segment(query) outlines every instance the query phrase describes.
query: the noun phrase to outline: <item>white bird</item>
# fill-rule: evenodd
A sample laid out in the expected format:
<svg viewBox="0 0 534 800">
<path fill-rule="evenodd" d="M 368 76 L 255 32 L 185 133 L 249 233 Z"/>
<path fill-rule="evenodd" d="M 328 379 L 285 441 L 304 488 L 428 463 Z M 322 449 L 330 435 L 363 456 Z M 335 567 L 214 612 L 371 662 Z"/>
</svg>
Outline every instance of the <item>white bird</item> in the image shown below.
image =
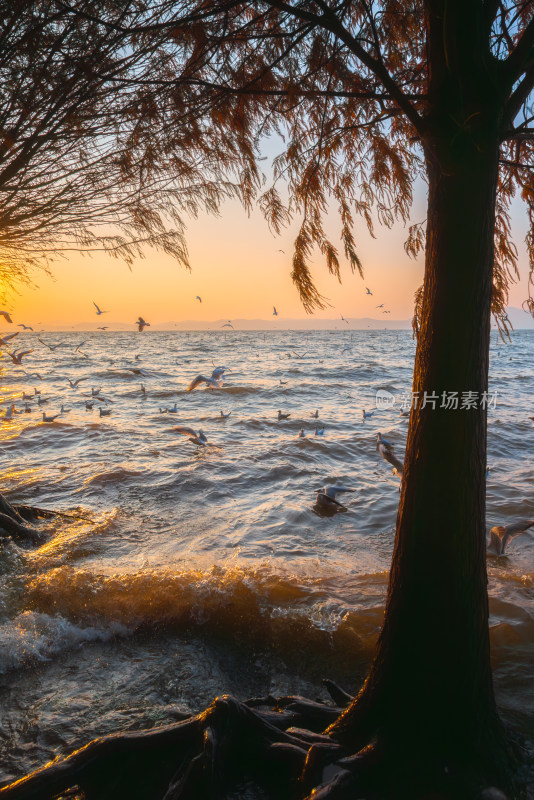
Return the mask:
<svg viewBox="0 0 534 800">
<path fill-rule="evenodd" d="M 150 373 L 146 370 L 142 368 L 127 368 L 127 371 L 131 371 L 133 374 L 140 375 L 143 377 L 150 377 Z"/>
<path fill-rule="evenodd" d="M 13 417 L 16 412 L 14 404 L 11 404 L 10 407 L 5 413 L 3 417 L 4 422 L 5 421 L 10 421 L 14 418 Z"/>
<path fill-rule="evenodd" d="M 25 403 L 24 410 L 25 413 L 31 413 L 32 409 L 30 405 L 27 403 Z"/>
<path fill-rule="evenodd" d="M 312 412 L 311 417 L 317 419 L 319 418 L 319 411 L 318 408 L 313 414 Z"/>
<path fill-rule="evenodd" d="M 37 403 L 40 407 L 41 406 L 48 403 L 48 400 L 39 396 L 37 398 Z"/>
<path fill-rule="evenodd" d="M 101 388 L 95 389 L 93 386 L 91 389 L 91 396 L 94 397 L 98 396 L 101 391 Z"/>
<path fill-rule="evenodd" d="M 202 383 L 206 383 L 208 388 L 222 388 L 225 368 L 219 367 L 213 370 L 211 377 L 207 378 L 199 374 L 191 382 L 186 389 L 186 393 L 193 390 Z"/>
<path fill-rule="evenodd" d="M 43 422 L 48 423 L 52 423 L 59 415 L 60 414 L 52 415 L 47 415 L 44 411 L 42 417 Z"/>
<path fill-rule="evenodd" d="M 374 412 L 367 412 L 364 410 L 362 410 L 362 417 L 364 420 L 373 416 Z"/>
<path fill-rule="evenodd" d="M 220 411 L 220 418 L 223 419 L 228 419 L 231 414 L 231 412 L 229 412 L 226 414 L 225 415 L 221 409 Z"/>
<path fill-rule="evenodd" d="M 6 321 L 7 322 L 11 324 L 12 324 L 12 319 L 9 313 L 5 311 L 0 311 L 0 316 L 3 316 Z"/>
<path fill-rule="evenodd" d="M 5 335 L 2 337 L 0 337 L 0 345 L 6 346 L 8 341 L 19 335 L 20 332 L 16 332 L 14 333 Z"/>
<path fill-rule="evenodd" d="M 94 402 L 92 401 L 86 401 L 85 404 L 85 409 L 88 410 L 92 410 L 94 405 Z"/>
<path fill-rule="evenodd" d="M 369 289 L 368 287 L 364 287 L 366 288 L 366 293 L 367 295 L 371 295 L 373 294 Z"/>
<path fill-rule="evenodd" d="M 77 345 L 75 349 L 75 352 L 79 351 L 79 350 L 86 342 L 86 340 L 84 340 Z"/>
<path fill-rule="evenodd" d="M 72 389 L 76 389 L 78 387 L 79 383 L 83 381 L 88 380 L 88 378 L 80 378 L 74 381 L 73 381 L 69 378 L 67 379 L 69 384 Z"/>
<path fill-rule="evenodd" d="M 344 315 L 340 315 L 341 320 L 346 322 L 346 324 L 350 324 L 349 323 L 343 316 Z"/>
<path fill-rule="evenodd" d="M 70 408 L 66 408 L 62 403 L 60 410 L 60 414 L 64 414 L 70 412 L 71 410 Z"/>
<path fill-rule="evenodd" d="M 171 413 L 173 414 L 178 413 L 178 406 L 176 402 L 175 402 L 174 406 L 167 409 L 167 413 Z"/>
<path fill-rule="evenodd" d="M 410 415 L 410 411 L 402 410 L 404 409 L 400 408 L 399 413 L 400 416 L 405 417 L 409 417 Z"/>
<path fill-rule="evenodd" d="M 290 416 L 290 414 L 282 414 L 281 410 L 278 410 L 278 415 L 277 417 L 278 421 L 284 420 L 289 418 Z"/>
<path fill-rule="evenodd" d="M 202 302 L 202 300 L 200 296 L 196 296 L 195 299 L 199 301 L 201 304 Z"/>
<path fill-rule="evenodd" d="M 403 473 L 404 466 L 403 462 L 398 459 L 395 455 L 392 444 L 382 437 L 381 433 L 377 433 L 377 450 L 384 459 L 393 466 L 395 474 L 401 477 Z"/>
<path fill-rule="evenodd" d="M 300 438 L 305 438 L 305 435 L 304 430 L 302 427 L 299 431 L 298 436 Z"/>
<path fill-rule="evenodd" d="M 108 330 L 108 326 L 100 326 L 96 329 L 98 330 L 102 330 L 103 331 Z"/>
<path fill-rule="evenodd" d="M 383 308 L 384 306 L 384 304 L 379 304 L 381 305 L 377 305 L 376 308 Z"/>
<path fill-rule="evenodd" d="M 324 434 L 324 428 L 320 429 L 319 429 L 317 425 L 315 428 L 315 436 L 323 436 Z"/>
<path fill-rule="evenodd" d="M 233 325 L 229 322 L 222 325 L 221 328 L 229 327 L 233 329 Z"/>
<path fill-rule="evenodd" d="M 99 410 L 99 417 L 108 416 L 111 414 L 111 409 L 108 409 L 100 407 Z"/>
<path fill-rule="evenodd" d="M 34 396 L 31 394 L 27 394 L 27 393 L 23 391 L 22 398 L 25 401 L 33 400 Z"/>
<path fill-rule="evenodd" d="M 207 442 L 207 438 L 201 429 L 199 429 L 198 433 L 193 429 L 188 427 L 182 426 L 177 427 L 170 429 L 180 434 L 188 436 L 190 441 L 198 445 L 205 446 Z"/>
<path fill-rule="evenodd" d="M 505 526 L 495 526 L 489 532 L 489 540 L 487 543 L 487 554 L 495 556 L 504 556 L 507 543 L 517 536 L 524 533 L 534 525 L 534 520 L 524 520 Z"/>
<path fill-rule="evenodd" d="M 277 310 L 275 306 L 273 306 L 273 314 L 274 316 L 278 316 L 278 314 Z"/>
<path fill-rule="evenodd" d="M 336 496 L 340 493 L 345 492 L 355 492 L 355 489 L 339 486 L 326 486 L 320 490 L 316 490 L 316 501 L 317 505 L 331 508 L 334 506 L 345 508 L 343 504 L 336 500 Z"/>
<path fill-rule="evenodd" d="M 101 315 L 105 313 L 109 313 L 107 312 L 109 311 L 101 310 L 97 304 L 93 301 L 93 305 L 95 306 L 96 310 L 96 315 Z"/>
<path fill-rule="evenodd" d="M 12 353 L 8 351 L 8 354 L 11 358 L 14 364 L 21 365 L 23 357 L 33 352 L 33 349 L 26 351 L 15 351 Z"/>
<path fill-rule="evenodd" d="M 23 328 L 23 330 L 28 330 L 32 331 L 34 330 L 33 327 L 25 325 L 26 324 L 19 323 L 18 326 Z"/>
<path fill-rule="evenodd" d="M 286 381 L 282 381 L 280 378 L 280 385 L 287 385 L 288 382 Z"/>
<path fill-rule="evenodd" d="M 133 323 L 138 325 L 138 332 L 142 332 L 146 326 L 150 326 L 150 323 L 145 321 L 140 315 L 138 319 L 135 323 Z"/>
</svg>

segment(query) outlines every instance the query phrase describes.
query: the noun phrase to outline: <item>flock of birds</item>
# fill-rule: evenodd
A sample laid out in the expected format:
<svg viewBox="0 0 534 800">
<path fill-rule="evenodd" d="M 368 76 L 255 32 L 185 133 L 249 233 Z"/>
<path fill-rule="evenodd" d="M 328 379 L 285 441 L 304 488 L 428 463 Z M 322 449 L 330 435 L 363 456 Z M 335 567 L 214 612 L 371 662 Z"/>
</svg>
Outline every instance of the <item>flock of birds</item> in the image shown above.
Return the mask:
<svg viewBox="0 0 534 800">
<path fill-rule="evenodd" d="M 508 543 L 514 538 L 534 526 L 534 520 L 524 520 L 505 526 L 495 526 L 490 530 L 486 553 L 496 556 L 504 556 Z M 338 498 L 340 494 L 356 492 L 354 488 L 328 485 L 316 491 L 316 508 L 319 512 L 330 515 L 346 508 Z M 185 391 L 190 392 L 204 384 L 208 389 L 221 389 L 229 368 L 224 366 L 216 366 L 209 377 L 199 374 L 190 382 Z M 393 467 L 393 474 L 402 480 L 404 465 L 395 453 L 393 445 L 378 431 L 376 448 L 381 457 Z M 39 407 L 48 402 L 35 387 L 33 394 L 22 393 L 23 409 L 17 409 L 13 402 L 2 418 L 5 422 L 12 421 L 17 413 L 30 413 L 32 409 L 31 402 L 35 401 Z M 112 412 L 108 406 L 114 401 L 101 394 L 101 389 L 93 387 L 88 399 L 84 401 L 86 410 L 92 410 L 95 402 L 101 404 L 98 408 L 100 417 L 109 416 Z M 197 430 L 188 426 L 178 425 L 170 430 L 185 436 L 197 446 L 205 447 L 208 443 L 208 438 L 202 429 Z M 6 351 L 15 366 L 21 367 L 23 358 L 31 354 L 33 349 L 24 350 Z M 71 410 L 62 404 L 60 412 L 53 414 L 42 413 L 42 422 L 51 424 L 60 416 Z M 0 335 L 0 346 L 7 348 L 19 332 Z M 75 380 L 66 378 L 72 390 L 77 390 L 80 384 L 89 378 L 79 378 Z M 151 324 L 140 316 L 135 322 L 140 333 Z M 178 406 L 176 402 L 173 407 L 159 409 L 160 413 L 178 414 Z M 39 342 L 52 352 L 61 344 L 52 344 L 37 337 Z M 316 424 L 312 433 L 316 436 L 324 436 L 325 428 Z M 139 367 L 130 367 L 129 370 L 142 376 L 149 376 L 147 372 Z M 289 419 L 291 415 L 278 410 L 277 417 L 278 422 Z M 9 312 L 0 310 L 0 315 L 10 324 L 14 324 Z M 97 317 L 109 312 L 102 309 L 93 301 Z M 362 415 L 363 421 L 372 417 L 375 412 L 363 410 Z M 75 351 L 86 357 L 81 348 L 85 342 L 81 342 L 75 347 Z M 33 331 L 32 327 L 19 322 L 19 326 L 25 331 Z M 224 413 L 221 409 L 220 419 L 225 420 L 230 417 L 230 413 Z M 303 427 L 299 429 L 298 438 L 305 438 L 306 434 Z M 319 409 L 310 415 L 313 419 L 319 420 Z M 410 412 L 400 409 L 400 416 L 409 417 Z M 233 327 L 230 320 L 221 327 Z M 145 386 L 141 384 L 141 393 L 146 394 Z M 277 309 L 273 305 L 273 315 L 278 315 Z M 366 294 L 373 294 L 366 286 Z M 202 303 L 201 296 L 194 298 Z M 39 374 L 34 373 L 38 378 L 43 379 Z M 341 319 L 347 323 L 345 319 L 341 314 Z M 297 354 L 301 359 L 304 355 Z"/>
</svg>

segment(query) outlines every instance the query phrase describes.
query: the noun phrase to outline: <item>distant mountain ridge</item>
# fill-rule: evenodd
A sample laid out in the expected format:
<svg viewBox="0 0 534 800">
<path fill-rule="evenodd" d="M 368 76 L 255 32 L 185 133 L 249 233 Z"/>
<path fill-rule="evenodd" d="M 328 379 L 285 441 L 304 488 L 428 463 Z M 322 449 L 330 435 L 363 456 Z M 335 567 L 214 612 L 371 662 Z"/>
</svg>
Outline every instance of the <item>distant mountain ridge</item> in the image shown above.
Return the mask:
<svg viewBox="0 0 534 800">
<path fill-rule="evenodd" d="M 233 330 L 259 330 L 263 331 L 302 330 L 336 330 L 340 331 L 355 330 L 412 330 L 412 319 L 401 320 L 345 317 L 346 321 L 339 319 L 295 318 L 285 318 L 280 316 L 272 319 L 232 319 Z M 211 321 L 187 320 L 151 324 L 145 331 L 219 331 L 223 334 L 231 334 L 232 329 L 223 326 L 228 322 L 228 318 Z M 534 319 L 526 312 L 520 308 L 510 307 L 507 312 L 514 329 L 534 329 Z M 44 325 L 44 331 L 95 331 L 99 324 L 100 319 L 91 322 L 85 321 L 72 326 L 60 325 Z M 105 324 L 111 331 L 137 331 L 134 324 L 106 319 Z M 145 318 L 151 319 L 147 311 Z"/>
</svg>

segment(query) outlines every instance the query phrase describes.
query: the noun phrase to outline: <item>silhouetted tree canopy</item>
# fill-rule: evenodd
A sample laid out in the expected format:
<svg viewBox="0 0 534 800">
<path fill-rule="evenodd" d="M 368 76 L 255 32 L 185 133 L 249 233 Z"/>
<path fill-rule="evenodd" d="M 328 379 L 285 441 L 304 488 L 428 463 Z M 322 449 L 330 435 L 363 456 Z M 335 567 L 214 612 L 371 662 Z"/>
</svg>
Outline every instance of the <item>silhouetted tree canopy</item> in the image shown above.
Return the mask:
<svg viewBox="0 0 534 800">
<path fill-rule="evenodd" d="M 137 160 L 154 166 L 165 155 L 170 131 L 187 121 L 193 139 L 203 140 L 207 130 L 218 132 L 227 156 L 217 164 L 222 178 L 230 161 L 239 160 L 243 199 L 248 208 L 256 197 L 274 232 L 293 219 L 300 223 L 293 258 L 293 277 L 307 310 L 324 304 L 309 273 L 313 248 L 320 250 L 331 273 L 340 276 L 340 248 L 326 232 L 326 217 L 333 207 L 339 211 L 341 250 L 352 270 L 362 271 L 353 225 L 356 216 L 363 216 L 372 235 L 374 219 L 390 227 L 397 220 L 408 222 L 415 181 L 426 180 L 428 159 L 438 159 L 439 132 L 456 131 L 459 149 L 466 137 L 485 137 L 478 110 L 464 114 L 476 86 L 482 82 L 499 107 L 500 167 L 496 215 L 493 311 L 504 324 L 508 287 L 517 277 L 517 250 L 511 238 L 510 203 L 518 192 L 526 202 L 531 226 L 527 239 L 531 270 L 534 266 L 532 149 L 534 132 L 532 103 L 534 22 L 532 2 L 496 2 L 492 0 L 447 4 L 436 2 L 367 2 L 363 0 L 285 2 L 278 0 L 205 2 L 193 1 L 148 4 L 153 19 L 130 29 L 134 36 L 163 35 L 166 74 L 152 72 L 143 82 L 145 108 L 130 144 Z M 272 136 L 283 136 L 285 144 L 265 185 L 261 172 L 262 142 Z M 410 225 L 405 248 L 413 257 L 424 248 L 426 220 Z M 467 60 L 459 44 L 458 31 L 472 38 L 472 54 Z M 444 91 L 457 93 L 446 111 L 442 105 L 445 72 L 450 76 Z M 162 21 L 154 21 L 155 8 Z"/>
<path fill-rule="evenodd" d="M 28 277 L 33 266 L 46 266 L 50 258 L 71 250 L 94 251 L 100 249 L 130 261 L 143 253 L 142 244 L 154 245 L 188 265 L 180 211 L 195 213 L 201 208 L 214 211 L 221 198 L 232 191 L 231 186 L 210 181 L 209 155 L 212 142 L 207 136 L 201 149 L 187 140 L 187 149 L 183 149 L 180 130 L 175 127 L 168 148 L 150 174 L 145 173 L 143 163 L 133 163 L 131 150 L 139 114 L 149 118 L 151 111 L 137 83 L 154 70 L 160 73 L 164 70 L 165 55 L 156 36 L 134 38 L 119 26 L 148 19 L 142 3 L 114 3 L 103 0 L 77 2 L 78 15 L 54 0 L 3 0 L 0 4 L 0 273 L 4 286 Z M 87 9 L 103 18 L 100 24 L 82 13 Z"/>
</svg>

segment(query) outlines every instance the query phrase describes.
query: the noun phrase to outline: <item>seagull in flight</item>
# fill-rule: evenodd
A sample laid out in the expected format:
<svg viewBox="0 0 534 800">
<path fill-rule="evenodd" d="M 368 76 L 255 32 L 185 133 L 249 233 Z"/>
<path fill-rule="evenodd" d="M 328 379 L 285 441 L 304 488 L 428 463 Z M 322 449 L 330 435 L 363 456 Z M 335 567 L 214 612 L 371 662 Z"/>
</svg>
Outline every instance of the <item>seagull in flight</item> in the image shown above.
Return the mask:
<svg viewBox="0 0 534 800">
<path fill-rule="evenodd" d="M 343 492 L 355 492 L 356 490 L 351 488 L 340 486 L 327 486 L 320 490 L 316 490 L 316 504 L 319 506 L 327 507 L 331 509 L 336 506 L 342 508 L 346 507 L 336 499 L 337 495 Z"/>
<path fill-rule="evenodd" d="M 371 295 L 372 296 L 373 294 L 369 289 L 368 287 L 364 287 L 366 288 L 366 293 L 367 295 Z"/>
<path fill-rule="evenodd" d="M 86 340 L 84 340 L 77 345 L 75 349 L 75 352 L 78 352 L 81 347 L 85 344 Z"/>
<path fill-rule="evenodd" d="M 7 322 L 11 324 L 12 324 L 12 319 L 9 313 L 5 311 L 0 311 L 0 316 L 3 316 L 6 321 Z"/>
<path fill-rule="evenodd" d="M 96 310 L 96 315 L 100 316 L 101 315 L 105 313 L 109 313 L 107 312 L 109 311 L 101 310 L 97 304 L 93 301 L 93 305 L 95 306 Z"/>
<path fill-rule="evenodd" d="M 517 536 L 524 533 L 534 525 L 534 520 L 524 520 L 505 526 L 495 526 L 489 532 L 489 540 L 487 543 L 487 554 L 494 556 L 502 556 L 506 555 L 505 550 L 508 542 Z"/>
<path fill-rule="evenodd" d="M 384 306 L 384 304 L 379 304 L 381 305 L 377 305 L 376 308 L 383 308 Z"/>
<path fill-rule="evenodd" d="M 381 433 L 377 433 L 377 450 L 384 459 L 393 466 L 393 473 L 399 477 L 402 477 L 404 466 L 403 462 L 398 459 L 395 454 L 391 443 L 384 438 Z"/>
<path fill-rule="evenodd" d="M 52 352 L 60 346 L 60 343 L 52 344 L 54 345 L 49 344 L 43 340 L 39 337 L 37 337 L 39 342 L 48 348 Z"/>
<path fill-rule="evenodd" d="M 79 383 L 83 381 L 88 380 L 88 378 L 80 378 L 74 381 L 73 381 L 69 378 L 67 379 L 69 384 L 72 389 L 76 389 L 78 387 Z"/>
<path fill-rule="evenodd" d="M 26 324 L 19 323 L 18 326 L 19 327 L 23 328 L 23 330 L 28 330 L 32 331 L 34 330 L 33 327 L 25 325 Z"/>
<path fill-rule="evenodd" d="M 344 315 L 340 315 L 340 317 L 342 321 L 346 322 L 346 324 L 350 324 L 349 323 L 343 316 Z"/>
<path fill-rule="evenodd" d="M 229 321 L 221 326 L 221 328 L 229 327 L 233 329 L 234 327 Z"/>
<path fill-rule="evenodd" d="M 33 352 L 33 349 L 26 351 L 15 351 L 12 353 L 8 351 L 8 354 L 11 358 L 14 364 L 21 365 L 23 357 Z"/>
<path fill-rule="evenodd" d="M 14 332 L 16 333 L 8 334 L 4 335 L 4 337 L 0 337 L 0 345 L 5 346 L 6 346 L 8 341 L 19 335 L 20 332 Z"/>
<path fill-rule="evenodd" d="M 206 445 L 208 440 L 203 431 L 199 429 L 198 433 L 193 429 L 189 427 L 183 426 L 184 427 L 180 426 L 170 429 L 180 434 L 188 436 L 190 441 L 197 445 L 204 446 Z"/>
<path fill-rule="evenodd" d="M 202 383 L 206 383 L 208 388 L 222 388 L 223 384 L 224 374 L 223 374 L 226 368 L 222 367 L 218 367 L 213 370 L 211 377 L 207 378 L 199 374 L 191 382 L 186 389 L 186 393 L 193 390 Z"/>
<path fill-rule="evenodd" d="M 99 330 L 100 330 L 104 331 L 108 329 L 108 326 L 100 326 L 96 329 Z"/>
<path fill-rule="evenodd" d="M 273 314 L 274 316 L 278 316 L 278 314 L 277 310 L 275 306 L 273 306 Z"/>
<path fill-rule="evenodd" d="M 195 299 L 199 301 L 201 304 L 202 302 L 202 300 L 200 296 L 196 296 Z"/>
<path fill-rule="evenodd" d="M 138 325 L 138 332 L 142 332 L 146 326 L 150 326 L 150 323 L 145 321 L 140 315 L 138 319 L 135 323 L 133 323 Z"/>
</svg>

